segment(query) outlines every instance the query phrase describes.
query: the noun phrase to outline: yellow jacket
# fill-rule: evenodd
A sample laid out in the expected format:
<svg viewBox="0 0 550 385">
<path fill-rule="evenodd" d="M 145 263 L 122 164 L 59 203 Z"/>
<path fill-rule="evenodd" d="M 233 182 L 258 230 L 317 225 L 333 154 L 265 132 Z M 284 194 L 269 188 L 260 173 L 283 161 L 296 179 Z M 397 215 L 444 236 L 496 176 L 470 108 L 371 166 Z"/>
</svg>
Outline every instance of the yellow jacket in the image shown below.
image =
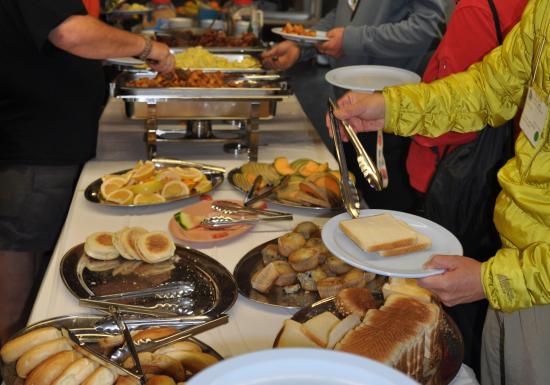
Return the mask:
<svg viewBox="0 0 550 385">
<path fill-rule="evenodd" d="M 522 105 L 529 86 L 535 62 L 534 58 L 542 45 L 541 59 L 532 85 L 546 101 L 550 91 L 550 0 L 531 0 L 527 6 L 521 21 L 507 36 L 503 44 L 486 56 L 482 62 L 473 65 L 466 71 L 429 84 L 385 88 L 384 93 L 386 104 L 385 131 L 405 136 L 416 134 L 437 136 L 449 131 L 468 132 L 479 130 L 488 123 L 497 126 L 514 117 L 518 109 Z M 486 296 L 493 307 L 508 312 L 537 305 L 550 303 L 550 156 L 549 123 L 547 118 L 540 140 L 534 148 L 522 132 L 515 143 L 515 157 L 507 162 L 497 174 L 502 190 L 497 199 L 494 214 L 494 222 L 503 242 L 503 248 L 497 251 L 496 255 L 482 265 L 482 280 Z"/>
</svg>

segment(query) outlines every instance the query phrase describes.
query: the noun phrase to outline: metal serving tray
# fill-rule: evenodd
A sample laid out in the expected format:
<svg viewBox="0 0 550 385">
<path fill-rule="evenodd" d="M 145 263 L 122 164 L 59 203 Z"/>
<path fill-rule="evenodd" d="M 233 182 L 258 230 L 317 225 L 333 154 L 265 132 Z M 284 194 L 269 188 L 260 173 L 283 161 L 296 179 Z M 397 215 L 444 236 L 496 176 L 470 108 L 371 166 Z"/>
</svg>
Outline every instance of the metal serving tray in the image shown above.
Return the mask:
<svg viewBox="0 0 550 385">
<path fill-rule="evenodd" d="M 244 73 L 248 74 L 252 73 L 256 74 L 260 73 L 261 75 L 270 71 L 262 67 L 259 59 L 257 59 L 258 63 L 261 67 L 249 68 L 223 68 L 225 67 L 217 68 L 213 67 L 201 68 L 193 68 L 195 67 L 186 68 L 184 69 L 195 70 L 201 70 L 205 72 L 219 71 L 226 73 Z M 211 53 L 217 56 L 225 59 L 229 62 L 238 62 L 242 61 L 249 56 L 253 56 L 248 53 L 242 52 L 229 51 L 206 49 Z M 171 50 L 173 54 L 178 54 L 184 52 L 189 48 L 172 48 Z"/>
<path fill-rule="evenodd" d="M 172 99 L 201 100 L 246 100 L 250 101 L 273 100 L 279 100 L 293 93 L 288 89 L 286 81 L 278 82 L 271 82 L 269 87 L 250 87 L 234 88 L 230 87 L 218 88 L 169 87 L 150 88 L 126 86 L 128 82 L 140 78 L 155 78 L 156 72 L 145 71 L 143 72 L 123 72 L 116 77 L 113 93 L 115 97 L 131 101 L 151 102 L 158 101 L 166 101 Z"/>
<path fill-rule="evenodd" d="M 41 321 L 32 325 L 26 327 L 13 336 L 13 338 L 38 328 L 53 326 L 53 327 L 69 329 L 83 329 L 94 328 L 99 323 L 107 318 L 103 316 L 91 315 L 67 315 Z M 6 385 L 22 385 L 25 381 L 16 375 L 16 362 L 5 365 L 0 359 L 0 366 L 2 377 Z M 195 338 L 190 337 L 189 340 L 199 345 L 204 353 L 211 354 L 219 360 L 224 359 L 221 355 L 208 345 Z M 103 354 L 97 343 L 87 343 L 88 348 L 99 354 Z M 143 324 L 136 328 L 128 325 L 128 328 L 132 330 L 145 329 L 150 326 Z"/>
</svg>

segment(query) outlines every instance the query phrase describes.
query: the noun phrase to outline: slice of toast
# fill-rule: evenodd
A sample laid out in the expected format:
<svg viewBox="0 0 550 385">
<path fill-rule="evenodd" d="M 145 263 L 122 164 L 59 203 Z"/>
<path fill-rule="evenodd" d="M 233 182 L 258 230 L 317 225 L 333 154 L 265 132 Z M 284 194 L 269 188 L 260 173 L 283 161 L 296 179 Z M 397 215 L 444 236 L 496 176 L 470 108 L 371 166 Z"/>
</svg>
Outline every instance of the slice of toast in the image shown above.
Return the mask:
<svg viewBox="0 0 550 385">
<path fill-rule="evenodd" d="M 382 256 L 397 256 L 418 251 L 422 251 L 431 247 L 431 239 L 423 234 L 417 232 L 417 239 L 415 243 L 407 246 L 402 246 L 390 249 L 381 250 L 377 253 Z"/>
<path fill-rule="evenodd" d="M 338 342 L 344 337 L 346 333 L 354 328 L 361 323 L 361 317 L 356 314 L 350 314 L 345 318 L 337 323 L 331 330 L 329 334 L 327 343 L 326 348 L 333 349 Z"/>
<path fill-rule="evenodd" d="M 279 338 L 277 343 L 277 347 L 283 348 L 284 347 L 307 347 L 318 348 L 321 347 L 304 334 L 302 330 L 302 324 L 296 321 L 290 319 L 284 320 L 283 330 Z"/>
<path fill-rule="evenodd" d="M 330 332 L 333 327 L 340 322 L 340 319 L 332 313 L 328 311 L 325 311 L 302 324 L 302 331 L 304 334 L 318 345 L 322 347 L 326 347 L 328 342 Z"/>
<path fill-rule="evenodd" d="M 367 252 L 372 252 L 400 247 L 409 246 L 416 243 L 417 239 L 417 232 L 409 228 L 404 226 L 390 214 L 384 213 L 385 214 L 376 215 L 354 219 L 341 221 L 338 225 L 344 233 L 346 235 L 363 250 Z"/>
</svg>

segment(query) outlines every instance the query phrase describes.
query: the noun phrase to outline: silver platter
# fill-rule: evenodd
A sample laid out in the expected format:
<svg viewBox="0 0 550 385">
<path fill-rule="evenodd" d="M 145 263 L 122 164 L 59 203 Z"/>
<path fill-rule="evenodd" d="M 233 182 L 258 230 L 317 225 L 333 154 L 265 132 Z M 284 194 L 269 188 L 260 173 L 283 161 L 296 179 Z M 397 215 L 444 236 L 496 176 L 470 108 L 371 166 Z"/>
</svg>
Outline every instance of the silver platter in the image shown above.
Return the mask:
<svg viewBox="0 0 550 385">
<path fill-rule="evenodd" d="M 16 337 L 35 329 L 48 326 L 52 326 L 60 328 L 73 329 L 80 329 L 93 328 L 96 323 L 103 321 L 106 318 L 102 316 L 86 315 L 68 315 L 45 320 L 26 327 L 15 334 L 12 338 Z M 16 362 L 6 365 L 0 360 L 0 366 L 2 377 L 6 385 L 24 385 L 24 380 L 18 377 L 16 373 Z M 206 344 L 192 337 L 188 339 L 198 344 L 204 352 L 212 355 L 221 360 L 224 358 L 212 348 Z M 101 352 L 96 343 L 88 343 L 87 347 L 97 352 Z M 141 325 L 140 329 L 149 327 L 147 325 Z"/>
<path fill-rule="evenodd" d="M 277 244 L 277 237 L 275 239 L 262 244 L 249 251 L 237 264 L 234 271 L 234 277 L 236 281 L 238 290 L 242 295 L 254 301 L 274 306 L 289 308 L 301 308 L 319 300 L 318 292 L 308 291 L 301 289 L 296 293 L 292 294 L 286 294 L 281 287 L 273 287 L 270 292 L 265 294 L 257 291 L 251 287 L 251 278 L 253 274 L 263 268 L 261 250 L 266 246 L 270 244 Z"/>
<path fill-rule="evenodd" d="M 73 295 L 80 299 L 92 296 L 113 294 L 151 288 L 170 282 L 184 282 L 192 285 L 193 289 L 184 295 L 170 296 L 152 296 L 127 299 L 122 303 L 127 304 L 167 310 L 179 315 L 206 315 L 214 317 L 219 315 L 232 307 L 237 298 L 237 290 L 235 282 L 229 271 L 217 261 L 198 251 L 187 247 L 177 246 L 174 257 L 167 261 L 154 264 L 149 264 L 138 261 L 130 261 L 120 258 L 110 261 L 93 260 L 84 253 L 84 244 L 79 244 L 68 251 L 61 260 L 60 267 L 60 274 L 66 286 Z"/>
<path fill-rule="evenodd" d="M 282 201 L 277 199 L 271 198 L 266 198 L 265 200 L 271 203 L 283 206 L 289 207 L 311 209 L 315 210 L 338 211 L 342 211 L 344 207 L 333 207 L 329 208 L 317 206 L 300 205 L 300 204 L 288 201 Z M 237 185 L 234 181 L 234 177 L 236 174 L 241 172 L 240 168 L 235 168 L 230 170 L 227 175 L 227 179 L 231 186 L 240 191 L 244 193 L 248 192 Z"/>
<path fill-rule="evenodd" d="M 201 193 L 196 192 L 186 196 L 168 199 L 164 202 L 151 204 L 133 204 L 123 205 L 110 202 L 103 199 L 100 190 L 102 182 L 101 177 L 88 185 L 84 192 L 85 198 L 90 202 L 106 206 L 121 207 L 145 207 L 166 205 L 178 201 L 180 201 L 195 197 L 213 190 L 223 183 L 224 178 L 224 174 L 212 172 L 213 173 L 205 173 L 206 177 L 211 181 L 213 187 L 209 190 Z M 173 166 L 177 166 L 177 164 L 169 165 L 171 164 L 155 164 L 155 168 L 161 168 Z M 127 169 L 111 173 L 113 175 L 121 175 L 131 170 L 132 169 Z"/>
<path fill-rule="evenodd" d="M 443 317 L 440 321 L 438 337 L 439 341 L 440 354 L 439 363 L 435 372 L 432 377 L 426 379 L 421 383 L 435 385 L 448 385 L 456 376 L 461 367 L 464 353 L 464 345 L 462 336 L 458 328 L 452 318 L 442 310 Z M 328 297 L 303 308 L 293 315 L 292 320 L 302 323 L 328 310 L 338 316 L 335 306 L 334 297 Z M 276 347 L 280 336 L 282 332 L 282 327 L 274 341 L 273 347 Z"/>
</svg>

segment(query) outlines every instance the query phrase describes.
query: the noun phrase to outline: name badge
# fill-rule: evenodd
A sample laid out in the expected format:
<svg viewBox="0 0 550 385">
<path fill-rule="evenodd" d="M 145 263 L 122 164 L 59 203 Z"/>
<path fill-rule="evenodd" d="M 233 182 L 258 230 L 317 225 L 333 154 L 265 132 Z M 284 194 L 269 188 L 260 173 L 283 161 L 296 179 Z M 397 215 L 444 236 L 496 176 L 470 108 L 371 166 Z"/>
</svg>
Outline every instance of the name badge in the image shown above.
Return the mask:
<svg viewBox="0 0 550 385">
<path fill-rule="evenodd" d="M 529 88 L 525 104 L 520 120 L 520 128 L 529 140 L 533 147 L 537 145 L 547 119 L 548 113 L 548 106 L 533 87 L 529 87 Z"/>
</svg>

